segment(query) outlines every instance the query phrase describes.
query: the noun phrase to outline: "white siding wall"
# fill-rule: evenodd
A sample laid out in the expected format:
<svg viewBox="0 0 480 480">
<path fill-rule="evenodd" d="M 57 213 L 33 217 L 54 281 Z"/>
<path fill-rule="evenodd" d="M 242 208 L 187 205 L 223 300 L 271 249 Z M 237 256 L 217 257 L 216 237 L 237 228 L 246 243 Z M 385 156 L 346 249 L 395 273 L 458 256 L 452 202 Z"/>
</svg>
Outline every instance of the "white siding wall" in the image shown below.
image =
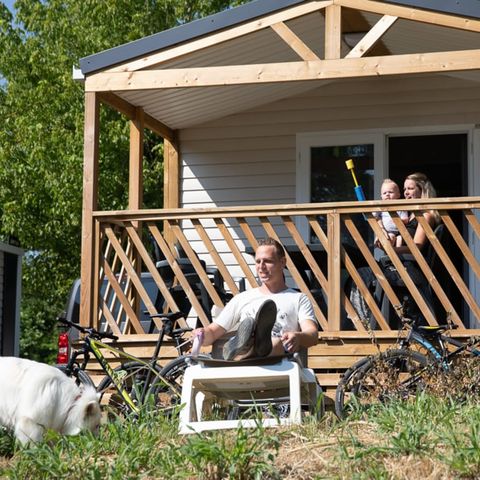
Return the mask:
<svg viewBox="0 0 480 480">
<path fill-rule="evenodd" d="M 447 76 L 418 76 L 410 78 L 376 78 L 346 81 L 328 84 L 304 94 L 266 105 L 180 132 L 181 156 L 183 163 L 181 186 L 183 207 L 195 207 L 295 203 L 296 134 L 303 132 L 328 132 L 352 130 L 463 124 L 480 124 L 480 89 L 478 83 L 464 79 Z M 222 242 L 217 244 L 221 251 L 228 251 Z M 225 259 L 228 264 L 232 260 L 226 252 Z M 195 239 L 195 232 L 189 232 L 191 240 Z M 202 253 L 202 247 L 197 244 L 198 252 Z"/>
</svg>

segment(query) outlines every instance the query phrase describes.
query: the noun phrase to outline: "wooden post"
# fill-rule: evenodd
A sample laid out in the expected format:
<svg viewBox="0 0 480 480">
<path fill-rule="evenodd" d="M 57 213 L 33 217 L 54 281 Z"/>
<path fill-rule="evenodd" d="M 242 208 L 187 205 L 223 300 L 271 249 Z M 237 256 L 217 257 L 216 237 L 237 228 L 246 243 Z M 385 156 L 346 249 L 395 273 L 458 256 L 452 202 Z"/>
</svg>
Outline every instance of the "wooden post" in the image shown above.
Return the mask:
<svg viewBox="0 0 480 480">
<path fill-rule="evenodd" d="M 135 118 L 130 121 L 130 150 L 129 173 L 129 200 L 128 204 L 130 210 L 137 210 L 142 208 L 143 196 L 143 152 L 144 130 L 144 112 L 142 108 L 138 107 L 135 111 Z"/>
<path fill-rule="evenodd" d="M 96 274 L 94 266 L 95 262 L 95 242 L 93 212 L 97 209 L 98 199 L 98 166 L 99 114 L 99 101 L 96 93 L 85 93 L 84 154 L 83 183 L 82 235 L 81 258 L 81 289 L 80 312 L 80 324 L 84 326 L 93 326 L 93 281 Z"/>
<path fill-rule="evenodd" d="M 179 163 L 180 159 L 177 142 L 164 139 L 164 208 L 179 208 L 180 204 L 180 192 L 179 183 L 180 167 Z M 174 236 L 170 229 L 167 222 L 164 222 L 164 237 L 171 248 L 173 247 L 174 241 Z"/>
<path fill-rule="evenodd" d="M 341 6 L 334 4 L 333 5 L 327 6 L 325 10 L 325 59 L 339 59 L 341 55 Z"/>
<path fill-rule="evenodd" d="M 143 201 L 143 154 L 144 132 L 144 111 L 140 106 L 135 109 L 135 118 L 130 120 L 130 143 L 129 166 L 129 191 L 128 204 L 129 210 L 141 210 Z M 142 265 L 142 260 L 139 252 L 132 245 L 131 254 L 132 263 L 138 276 L 141 277 Z M 133 303 L 133 309 L 139 318 L 141 301 L 138 293 L 135 289 L 133 296 L 131 292 L 128 296 L 132 295 Z M 133 226 L 141 239 L 142 236 L 142 222 L 133 222 Z"/>
<path fill-rule="evenodd" d="M 341 249 L 340 218 L 340 214 L 336 213 L 329 213 L 327 216 L 328 255 L 328 319 L 329 331 L 340 331 L 341 301 L 342 301 L 341 290 L 341 257 L 340 253 Z"/>
</svg>

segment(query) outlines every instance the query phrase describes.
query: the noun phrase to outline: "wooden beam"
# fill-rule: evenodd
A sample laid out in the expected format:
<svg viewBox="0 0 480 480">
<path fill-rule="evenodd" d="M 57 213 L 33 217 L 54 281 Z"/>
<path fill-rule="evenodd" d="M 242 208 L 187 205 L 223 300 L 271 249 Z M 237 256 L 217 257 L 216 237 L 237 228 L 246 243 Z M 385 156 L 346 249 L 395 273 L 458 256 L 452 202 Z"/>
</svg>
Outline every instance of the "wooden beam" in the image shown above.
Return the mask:
<svg viewBox="0 0 480 480">
<path fill-rule="evenodd" d="M 427 73 L 442 73 L 463 70 L 480 70 L 480 49 L 472 50 L 399 55 L 300 62 L 271 63 L 267 64 L 175 69 L 156 71 L 145 71 L 129 73 L 98 73 L 86 79 L 86 91 L 126 90 L 124 91 L 138 90 L 199 87 L 287 82 L 376 76 Z"/>
<path fill-rule="evenodd" d="M 93 212 L 97 209 L 98 201 L 99 125 L 99 101 L 96 93 L 85 93 L 84 150 L 83 187 L 82 228 L 81 261 L 81 288 L 80 311 L 80 325 L 85 326 L 91 326 L 93 319 L 93 304 L 92 300 L 93 294 L 92 284 L 95 274 L 95 230 Z"/>
<path fill-rule="evenodd" d="M 293 50 L 305 61 L 316 60 L 320 60 L 320 58 L 283 22 L 279 22 L 271 26 L 271 27 L 287 44 Z"/>
<path fill-rule="evenodd" d="M 179 158 L 179 154 L 177 144 L 168 140 L 164 140 L 164 201 L 163 208 L 179 208 L 180 204 L 179 193 L 180 189 L 179 184 L 180 169 Z"/>
<path fill-rule="evenodd" d="M 165 138 L 164 143 L 164 191 L 163 208 L 180 208 L 180 185 L 179 181 L 180 175 L 180 158 L 176 142 L 171 142 Z M 170 226 L 168 222 L 164 222 L 164 236 L 169 246 L 173 248 L 174 240 L 174 235 L 170 230 Z"/>
<path fill-rule="evenodd" d="M 362 11 L 366 11 L 383 15 L 390 15 L 399 17 L 404 19 L 441 26 L 459 29 L 476 32 L 480 32 L 480 20 L 476 20 L 472 18 L 456 16 L 432 11 L 430 10 L 424 10 L 382 2 L 367 0 L 334 0 L 335 4 L 340 6 Z"/>
<path fill-rule="evenodd" d="M 143 199 L 143 154 L 144 132 L 144 110 L 140 107 L 135 108 L 135 119 L 130 120 L 130 144 L 129 167 L 129 187 L 128 206 L 129 210 L 138 210 L 142 209 Z M 131 259 L 138 276 L 141 276 L 142 266 L 141 256 L 137 249 L 132 251 Z M 139 293 L 135 290 L 132 300 L 132 305 L 138 317 L 140 316 L 140 307 L 141 305 Z M 142 229 L 142 222 L 133 222 L 134 226 L 141 237 Z"/>
<path fill-rule="evenodd" d="M 341 228 L 340 215 L 337 213 L 329 213 L 327 216 L 327 236 L 329 240 L 328 251 L 328 331 L 340 331 L 341 305 L 341 256 L 340 252 L 341 248 L 341 243 L 340 226 Z"/>
<path fill-rule="evenodd" d="M 135 60 L 125 64 L 114 67 L 105 72 L 121 72 L 142 70 L 185 55 L 240 37 L 269 27 L 272 25 L 305 15 L 320 10 L 333 3 L 333 0 L 326 0 L 324 1 L 311 1 L 286 9 L 263 18 L 258 18 L 239 26 L 225 30 L 197 40 L 192 41 L 146 57 Z"/>
<path fill-rule="evenodd" d="M 112 92 L 102 92 L 99 96 L 101 102 L 113 108 L 124 115 L 131 120 L 136 119 L 136 111 L 137 107 L 131 104 L 122 98 Z M 144 112 L 144 123 L 145 127 L 161 136 L 162 138 L 174 141 L 176 137 L 175 131 L 171 129 L 166 125 Z"/>
<path fill-rule="evenodd" d="M 357 58 L 363 56 L 370 51 L 379 39 L 388 31 L 398 18 L 394 16 L 384 15 L 372 28 L 346 56 L 345 58 Z"/>
<path fill-rule="evenodd" d="M 339 59 L 341 56 L 341 35 L 342 31 L 341 22 L 341 7 L 336 4 L 326 7 L 325 12 L 325 59 Z"/>
<path fill-rule="evenodd" d="M 144 130 L 144 113 L 142 108 L 138 107 L 136 111 L 135 119 L 130 121 L 130 145 L 129 168 L 129 195 L 128 200 L 129 210 L 140 209 L 142 208 L 143 196 L 143 152 Z"/>
</svg>

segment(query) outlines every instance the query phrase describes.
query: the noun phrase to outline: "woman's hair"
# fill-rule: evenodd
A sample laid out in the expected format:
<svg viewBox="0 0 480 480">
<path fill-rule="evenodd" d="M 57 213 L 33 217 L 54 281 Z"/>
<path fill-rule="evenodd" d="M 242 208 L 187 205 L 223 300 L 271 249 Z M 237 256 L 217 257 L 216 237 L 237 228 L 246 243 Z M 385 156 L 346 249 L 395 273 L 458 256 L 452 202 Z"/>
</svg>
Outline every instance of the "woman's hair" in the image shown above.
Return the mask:
<svg viewBox="0 0 480 480">
<path fill-rule="evenodd" d="M 436 192 L 431 182 L 425 174 L 419 172 L 415 172 L 407 176 L 406 179 L 413 180 L 420 189 L 421 191 L 421 198 L 432 198 L 436 197 Z"/>
<path fill-rule="evenodd" d="M 406 179 L 415 181 L 421 192 L 421 198 L 436 198 L 436 191 L 431 182 L 426 175 L 420 172 L 416 172 L 407 176 Z M 431 210 L 432 215 L 434 216 L 435 222 L 438 225 L 441 221 L 440 213 L 436 210 Z"/>
</svg>

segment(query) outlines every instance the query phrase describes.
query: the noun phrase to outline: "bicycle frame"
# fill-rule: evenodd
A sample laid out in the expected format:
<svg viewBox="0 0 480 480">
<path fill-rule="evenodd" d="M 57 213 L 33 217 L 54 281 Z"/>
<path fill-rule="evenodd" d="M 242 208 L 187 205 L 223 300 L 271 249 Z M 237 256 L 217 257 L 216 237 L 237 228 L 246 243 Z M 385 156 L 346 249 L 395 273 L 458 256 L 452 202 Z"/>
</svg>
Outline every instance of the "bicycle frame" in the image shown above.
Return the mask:
<svg viewBox="0 0 480 480">
<path fill-rule="evenodd" d="M 71 363 L 75 363 L 76 358 L 83 354 L 83 359 L 81 368 L 84 370 L 90 357 L 90 352 L 92 352 L 104 371 L 112 380 L 112 382 L 122 397 L 130 408 L 135 414 L 139 414 L 140 411 L 127 391 L 123 388 L 117 373 L 109 364 L 102 351 L 104 349 L 113 353 L 119 358 L 124 358 L 141 364 L 149 369 L 149 373 L 155 376 L 168 385 L 168 381 L 159 374 L 152 365 L 152 360 L 146 361 L 129 354 L 99 340 L 87 337 L 84 340 L 85 346 L 81 349 L 74 352 L 72 356 Z M 149 378 L 147 378 L 146 384 L 149 384 Z M 143 396 L 147 393 L 143 391 Z M 145 399 L 141 398 L 142 402 Z"/>
<path fill-rule="evenodd" d="M 427 350 L 433 357 L 437 361 L 442 364 L 443 368 L 448 369 L 448 361 L 453 357 L 466 350 L 470 351 L 474 356 L 480 356 L 480 350 L 476 349 L 474 345 L 480 343 L 480 339 L 476 339 L 472 344 L 461 342 L 445 335 L 439 333 L 439 334 L 435 336 L 441 349 L 437 349 L 424 335 L 412 328 L 405 341 L 406 346 L 412 340 Z M 447 344 L 453 345 L 456 349 L 450 352 L 448 351 Z"/>
</svg>

